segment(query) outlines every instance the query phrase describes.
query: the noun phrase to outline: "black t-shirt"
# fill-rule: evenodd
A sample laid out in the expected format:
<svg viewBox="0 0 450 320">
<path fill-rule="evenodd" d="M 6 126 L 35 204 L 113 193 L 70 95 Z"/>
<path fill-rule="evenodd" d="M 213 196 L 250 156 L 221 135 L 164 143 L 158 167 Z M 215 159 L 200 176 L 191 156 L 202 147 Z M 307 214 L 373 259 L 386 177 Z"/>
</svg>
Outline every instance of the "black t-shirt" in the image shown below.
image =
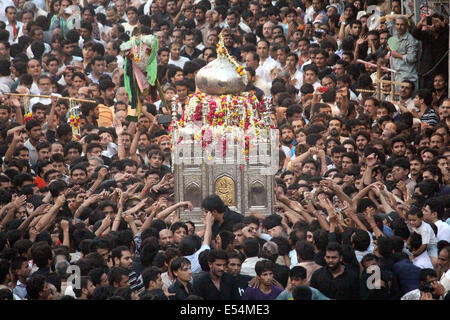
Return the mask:
<svg viewBox="0 0 450 320">
<path fill-rule="evenodd" d="M 228 231 L 232 232 L 233 230 L 232 229 L 233 225 L 243 220 L 243 216 L 240 214 L 236 212 L 231 210 L 227 207 L 224 216 L 222 225 L 220 225 L 220 227 L 217 221 L 215 221 L 212 227 L 212 240 L 213 238 L 214 240 L 218 233 L 222 231 Z"/>
<path fill-rule="evenodd" d="M 194 281 L 193 289 L 194 287 L 194 294 L 199 296 L 207 300 L 240 300 L 241 296 L 239 294 L 238 288 L 234 279 L 230 274 L 224 273 L 221 279 L 220 284 L 220 289 L 219 291 L 212 281 L 209 273 L 205 273 Z"/>
<path fill-rule="evenodd" d="M 284 287 L 286 287 L 288 281 L 289 275 L 289 271 L 290 271 L 289 267 L 282 265 L 278 264 L 274 264 L 273 272 L 274 278 L 277 281 Z"/>
<path fill-rule="evenodd" d="M 236 284 L 239 295 L 242 297 L 245 291 L 248 286 L 248 282 L 253 279 L 251 276 L 245 275 L 239 275 L 233 278 L 235 283 Z"/>
</svg>

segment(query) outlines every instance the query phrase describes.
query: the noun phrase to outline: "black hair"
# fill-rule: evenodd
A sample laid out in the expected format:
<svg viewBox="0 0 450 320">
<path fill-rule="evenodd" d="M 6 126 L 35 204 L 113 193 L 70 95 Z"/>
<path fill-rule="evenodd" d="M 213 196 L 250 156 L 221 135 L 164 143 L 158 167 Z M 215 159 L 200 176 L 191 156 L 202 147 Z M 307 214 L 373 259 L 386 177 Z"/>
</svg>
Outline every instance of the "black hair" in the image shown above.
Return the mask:
<svg viewBox="0 0 450 320">
<path fill-rule="evenodd" d="M 202 202 L 201 207 L 206 210 L 210 211 L 214 211 L 215 210 L 219 213 L 223 213 L 226 211 L 226 207 L 222 199 L 218 196 L 214 194 L 206 197 Z"/>
<path fill-rule="evenodd" d="M 257 239 L 252 238 L 248 238 L 244 240 L 243 244 L 243 248 L 244 254 L 248 257 L 257 257 L 260 251 L 260 247 L 259 242 Z"/>
<path fill-rule="evenodd" d="M 264 272 L 269 271 L 273 271 L 274 265 L 274 264 L 272 261 L 264 259 L 259 261 L 255 264 L 255 271 L 258 276 L 259 276 Z"/>
</svg>

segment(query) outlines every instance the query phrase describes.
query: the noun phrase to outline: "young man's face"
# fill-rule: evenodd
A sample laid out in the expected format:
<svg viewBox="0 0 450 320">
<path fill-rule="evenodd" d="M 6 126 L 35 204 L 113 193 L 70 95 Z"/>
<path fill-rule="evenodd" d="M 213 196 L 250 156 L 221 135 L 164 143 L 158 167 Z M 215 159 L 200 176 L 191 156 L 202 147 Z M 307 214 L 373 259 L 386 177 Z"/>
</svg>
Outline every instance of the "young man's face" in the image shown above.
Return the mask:
<svg viewBox="0 0 450 320">
<path fill-rule="evenodd" d="M 339 268 L 340 264 L 342 261 L 342 257 L 339 253 L 338 251 L 326 251 L 325 257 L 325 261 L 326 263 L 328 268 L 332 271 L 338 270 L 336 269 Z"/>
<path fill-rule="evenodd" d="M 271 286 L 273 281 L 273 272 L 271 271 L 263 271 L 258 277 L 261 282 L 262 283 L 266 286 Z"/>
<path fill-rule="evenodd" d="M 294 176 L 289 174 L 290 175 L 285 175 L 285 178 L 284 176 L 283 181 L 286 185 L 287 186 L 291 185 L 292 184 L 293 184 L 295 178 Z"/>
<path fill-rule="evenodd" d="M 245 239 L 245 237 L 241 229 L 240 229 L 233 232 L 235 236 L 234 243 L 235 247 L 240 247 Z"/>
<path fill-rule="evenodd" d="M 178 244 L 181 242 L 184 237 L 186 237 L 187 234 L 185 228 L 181 227 L 180 227 L 173 233 L 174 237 L 174 242 Z"/>
<path fill-rule="evenodd" d="M 176 88 L 177 92 L 177 96 L 178 95 L 180 99 L 183 99 L 187 97 L 188 93 L 188 88 L 185 86 L 184 85 L 182 86 L 177 85 Z"/>
<path fill-rule="evenodd" d="M 392 169 L 392 173 L 395 180 L 404 180 L 406 179 L 408 174 L 408 170 L 405 169 L 399 166 L 394 166 Z"/>
<path fill-rule="evenodd" d="M 92 59 L 94 55 L 94 51 L 92 47 L 83 47 L 82 52 L 83 58 L 86 60 L 90 60 Z"/>
<path fill-rule="evenodd" d="M 169 52 L 167 51 L 162 51 L 159 56 L 160 63 L 166 65 L 164 64 L 168 64 L 169 58 Z"/>
<path fill-rule="evenodd" d="M 428 223 L 434 222 L 433 221 L 433 217 L 431 209 L 428 204 L 422 208 L 423 220 L 424 220 Z"/>
<path fill-rule="evenodd" d="M 43 160 L 48 161 L 50 158 L 50 152 L 49 148 L 43 148 L 38 151 L 38 160 Z"/>
<path fill-rule="evenodd" d="M 225 272 L 225 271 L 227 264 L 227 260 L 221 259 L 216 259 L 214 262 L 210 263 L 209 262 L 210 272 L 216 276 L 216 277 L 221 278 Z"/>
<path fill-rule="evenodd" d="M 119 283 L 119 288 L 125 287 L 129 287 L 129 276 L 127 275 L 122 275 L 121 280 Z"/>
<path fill-rule="evenodd" d="M 105 72 L 106 66 L 106 61 L 102 60 L 101 61 L 97 60 L 92 67 L 94 72 L 99 75 L 103 74 Z"/>
<path fill-rule="evenodd" d="M 80 169 L 75 169 L 77 170 L 73 170 L 71 177 L 72 183 L 82 185 L 86 182 L 87 176 L 86 172 L 85 171 Z"/>
<path fill-rule="evenodd" d="M 294 288 L 297 286 L 306 285 L 307 283 L 307 279 L 305 278 L 306 279 L 297 278 L 293 277 L 295 278 L 290 278 L 291 283 Z"/>
<path fill-rule="evenodd" d="M 183 41 L 185 46 L 190 48 L 193 49 L 195 45 L 195 40 L 194 35 L 186 35 L 184 39 L 184 41 Z"/>
<path fill-rule="evenodd" d="M 404 155 L 406 151 L 406 147 L 404 143 L 402 142 L 395 142 L 392 147 L 392 151 L 393 155 L 398 156 L 402 156 Z"/>
<path fill-rule="evenodd" d="M 20 276 L 25 278 L 28 277 L 31 271 L 31 270 L 27 261 L 24 261 L 21 266 L 21 267 L 17 272 L 19 277 Z"/>
<path fill-rule="evenodd" d="M 52 165 L 53 169 L 57 171 L 62 174 L 64 173 L 64 163 L 62 162 L 53 162 Z"/>
<path fill-rule="evenodd" d="M 152 287 L 155 289 L 162 289 L 163 285 L 162 278 L 161 279 L 161 274 L 158 274 L 156 281 L 151 281 L 152 283 Z"/>
<path fill-rule="evenodd" d="M 40 126 L 36 126 L 36 127 L 31 128 L 28 132 L 30 140 L 38 141 L 42 136 L 42 131 Z M 40 109 L 39 111 L 41 111 Z"/>
<path fill-rule="evenodd" d="M 16 20 L 16 16 L 17 12 L 15 8 L 8 8 L 6 12 L 6 16 L 8 20 L 8 21 L 13 22 Z"/>
<path fill-rule="evenodd" d="M 159 169 L 162 165 L 163 164 L 163 160 L 161 156 L 159 155 L 153 155 L 150 159 L 150 164 L 151 168 Z"/>
<path fill-rule="evenodd" d="M 304 72 L 304 82 L 308 84 L 314 84 L 317 80 L 317 75 L 314 71 L 310 70 L 308 70 Z"/>
<path fill-rule="evenodd" d="M 171 58 L 174 59 L 178 59 L 180 55 L 181 50 L 181 46 L 180 45 L 176 43 L 177 44 L 172 44 L 172 47 L 170 48 Z"/>
<path fill-rule="evenodd" d="M 126 15 L 130 24 L 133 25 L 137 23 L 137 16 L 136 12 L 135 12 L 131 10 L 127 12 Z"/>
<path fill-rule="evenodd" d="M 131 252 L 127 250 L 121 252 L 121 256 L 120 259 L 116 258 L 114 258 L 115 260 L 115 264 L 119 266 L 128 270 L 130 270 L 132 265 L 132 259 Z"/>
<path fill-rule="evenodd" d="M 290 56 L 286 58 L 286 66 L 288 69 L 292 69 L 296 68 L 296 61 L 295 57 L 291 56 Z"/>
<path fill-rule="evenodd" d="M 191 274 L 192 274 L 191 270 L 191 266 L 190 264 L 186 264 L 181 267 L 181 268 L 174 272 L 175 275 L 179 281 L 188 282 L 191 280 Z"/>
<path fill-rule="evenodd" d="M 239 275 L 241 271 L 241 267 L 242 263 L 240 259 L 236 258 L 233 258 L 228 260 L 227 269 L 227 273 L 231 274 L 233 276 L 237 276 Z"/>
</svg>

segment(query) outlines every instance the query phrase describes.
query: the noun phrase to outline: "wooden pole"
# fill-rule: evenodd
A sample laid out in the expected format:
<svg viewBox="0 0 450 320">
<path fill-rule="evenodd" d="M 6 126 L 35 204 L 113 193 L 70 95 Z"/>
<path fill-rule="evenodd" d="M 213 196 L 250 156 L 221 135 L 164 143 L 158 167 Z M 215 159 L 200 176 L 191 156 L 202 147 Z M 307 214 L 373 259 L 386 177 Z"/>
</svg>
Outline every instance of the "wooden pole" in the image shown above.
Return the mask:
<svg viewBox="0 0 450 320">
<path fill-rule="evenodd" d="M 36 97 L 45 98 L 51 99 L 52 98 L 56 98 L 59 100 L 71 100 L 80 102 L 93 103 L 97 104 L 98 102 L 94 100 L 81 99 L 77 98 L 73 98 L 56 96 L 43 95 L 29 94 L 10 93 L 4 93 L 5 95 L 16 96 Z"/>
<path fill-rule="evenodd" d="M 394 100 L 395 98 L 395 85 L 397 84 L 391 83 L 391 99 Z"/>
<path fill-rule="evenodd" d="M 358 92 L 365 93 L 376 93 L 377 91 L 377 90 L 361 89 L 357 89 Z M 381 91 L 382 94 L 389 94 L 392 92 L 386 91 Z M 397 95 L 398 95 L 398 93 L 394 93 Z"/>
<path fill-rule="evenodd" d="M 380 101 L 381 101 L 381 68 L 379 64 L 378 63 L 377 68 L 377 100 Z"/>
</svg>

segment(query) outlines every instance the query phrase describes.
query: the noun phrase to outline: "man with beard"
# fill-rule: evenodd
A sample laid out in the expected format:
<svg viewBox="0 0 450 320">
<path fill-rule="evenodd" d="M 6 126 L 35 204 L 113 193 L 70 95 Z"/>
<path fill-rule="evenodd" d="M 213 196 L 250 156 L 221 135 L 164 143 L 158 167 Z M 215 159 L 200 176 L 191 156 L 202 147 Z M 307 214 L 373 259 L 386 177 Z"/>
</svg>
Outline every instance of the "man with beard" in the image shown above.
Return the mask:
<svg viewBox="0 0 450 320">
<path fill-rule="evenodd" d="M 171 230 L 167 229 L 162 229 L 159 233 L 159 241 L 160 249 L 164 251 L 170 246 L 174 246 L 174 242 L 173 233 Z"/>
<path fill-rule="evenodd" d="M 80 163 L 71 168 L 71 170 L 70 181 L 72 185 L 77 185 L 81 187 L 81 188 L 85 188 L 86 183 L 88 179 L 87 171 L 84 165 Z"/>
<path fill-rule="evenodd" d="M 95 287 L 93 283 L 88 276 L 82 276 L 80 279 L 80 289 L 78 289 L 72 288 L 77 300 L 90 300 L 95 289 Z"/>
<path fill-rule="evenodd" d="M 129 281 L 128 281 L 130 288 L 138 294 L 144 291 L 144 286 L 142 278 L 133 270 L 132 260 L 132 256 L 131 252 L 129 248 L 125 246 L 118 246 L 111 251 L 111 256 L 113 260 L 114 266 L 123 268 L 129 271 Z"/>
<path fill-rule="evenodd" d="M 251 276 L 239 274 L 241 273 L 241 268 L 243 260 L 240 254 L 236 252 L 229 252 L 228 255 L 228 260 L 226 270 L 227 274 L 229 274 L 234 277 L 234 281 L 237 286 L 239 295 L 242 296 L 248 286 L 249 282 L 252 278 Z"/>
<path fill-rule="evenodd" d="M 37 150 L 36 147 L 43 135 L 42 132 L 41 125 L 38 120 L 32 119 L 26 123 L 26 130 L 29 138 L 28 139 L 24 144 L 24 146 L 28 148 L 29 152 L 29 159 L 31 166 L 35 166 L 37 162 L 38 158 Z"/>
<path fill-rule="evenodd" d="M 163 163 L 163 165 L 170 167 L 171 153 L 171 143 L 169 137 L 170 136 L 165 135 L 158 137 L 158 144 L 163 153 L 164 153 L 165 159 Z"/>
<path fill-rule="evenodd" d="M 115 85 L 111 80 L 107 79 L 99 81 L 99 87 L 100 93 L 105 105 L 109 107 L 113 106 L 114 105 L 115 91 Z"/>
<path fill-rule="evenodd" d="M 337 117 L 333 117 L 329 120 L 328 125 L 328 131 L 329 137 L 328 135 L 327 139 L 332 138 L 337 138 L 342 143 L 345 139 L 345 138 L 341 136 L 342 128 L 342 126 L 343 124 L 341 119 Z"/>
<path fill-rule="evenodd" d="M 421 169 L 423 165 L 423 162 L 421 158 L 417 156 L 411 160 L 410 161 L 410 176 L 411 180 L 415 182 L 417 185 L 417 181 L 420 175 Z"/>
<path fill-rule="evenodd" d="M 288 158 L 291 158 L 293 145 L 292 144 L 295 136 L 293 130 L 289 125 L 285 124 L 280 127 L 282 149 Z"/>
<path fill-rule="evenodd" d="M 194 281 L 194 293 L 206 300 L 240 300 L 239 291 L 233 276 L 225 272 L 226 266 L 227 268 L 228 256 L 224 250 L 218 249 L 212 249 L 208 255 L 208 259 L 209 273 L 204 274 Z"/>
<path fill-rule="evenodd" d="M 99 117 L 99 108 L 93 104 L 87 103 L 83 103 L 81 106 L 81 111 L 82 115 L 86 117 L 86 119 L 87 123 L 95 127 L 98 127 L 97 121 Z"/>
<path fill-rule="evenodd" d="M 406 141 L 403 137 L 399 136 L 395 136 L 391 141 L 391 156 L 386 162 L 386 166 L 392 169 L 393 165 L 393 164 L 396 159 L 405 157 L 406 149 Z"/>
<path fill-rule="evenodd" d="M 325 256 L 326 265 L 312 274 L 310 285 L 318 290 L 331 299 L 342 300 L 355 300 L 359 299 L 359 283 L 358 276 L 343 264 L 343 250 L 341 244 L 334 242 L 330 242 L 327 246 Z"/>
<path fill-rule="evenodd" d="M 145 165 L 149 163 L 149 160 L 147 154 L 148 149 L 151 143 L 150 142 L 150 138 L 147 132 L 143 132 L 141 131 L 141 127 L 140 125 L 138 142 L 137 151 L 137 155 L 141 157 L 144 161 Z"/>
<path fill-rule="evenodd" d="M 392 174 L 394 178 L 397 182 L 397 186 L 400 190 L 404 190 L 405 187 L 407 191 L 411 197 L 414 193 L 414 188 L 416 184 L 415 182 L 408 178 L 408 175 L 410 171 L 410 163 L 408 159 L 406 158 L 398 158 L 398 160 L 397 158 L 393 164 L 392 173 Z"/>
</svg>

